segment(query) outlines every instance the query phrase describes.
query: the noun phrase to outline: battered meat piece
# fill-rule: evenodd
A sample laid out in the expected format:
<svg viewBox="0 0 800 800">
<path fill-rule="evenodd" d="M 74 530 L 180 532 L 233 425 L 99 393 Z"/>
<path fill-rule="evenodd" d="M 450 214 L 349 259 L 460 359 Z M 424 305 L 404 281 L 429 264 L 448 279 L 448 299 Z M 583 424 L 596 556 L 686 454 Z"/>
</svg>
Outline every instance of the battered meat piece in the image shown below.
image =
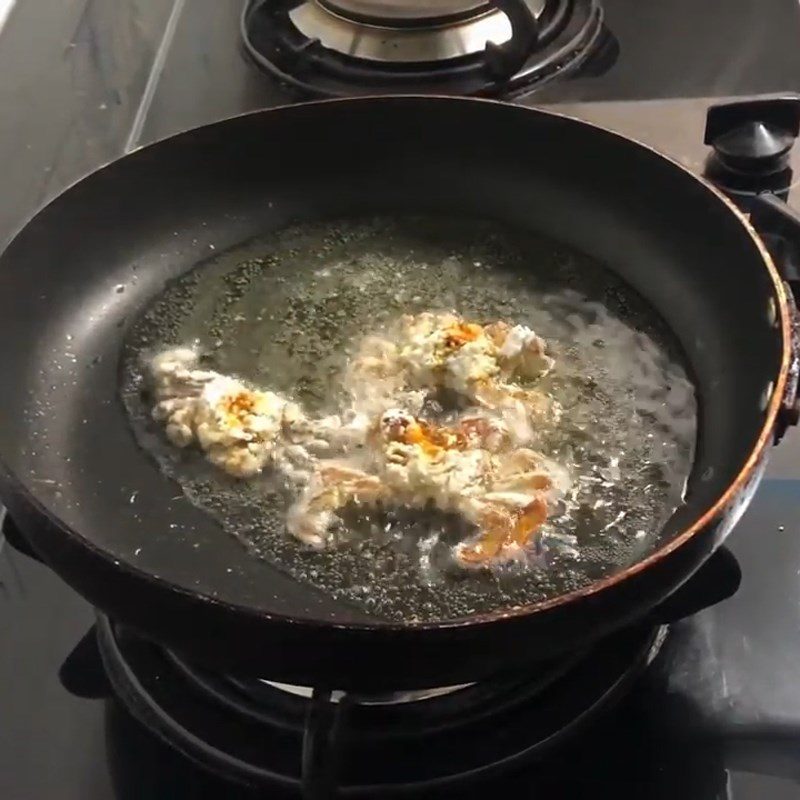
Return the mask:
<svg viewBox="0 0 800 800">
<path fill-rule="evenodd" d="M 510 326 L 500 321 L 484 326 L 450 314 L 426 313 L 404 317 L 386 337 L 366 337 L 344 377 L 350 405 L 343 414 L 314 419 L 283 395 L 250 387 L 240 380 L 201 368 L 198 352 L 192 348 L 174 348 L 156 356 L 149 364 L 156 396 L 153 418 L 164 424 L 167 437 L 180 448 L 196 443 L 211 462 L 237 478 L 252 477 L 269 467 L 281 473 L 300 493 L 287 518 L 288 531 L 314 548 L 329 546 L 343 506 L 353 504 L 371 507 L 390 505 L 421 508 L 431 503 L 441 510 L 458 513 L 478 530 L 475 540 L 456 547 L 456 558 L 466 567 L 509 558 L 529 543 L 546 519 L 549 503 L 567 487 L 566 472 L 527 446 L 532 439 L 531 426 L 555 421 L 559 407 L 543 394 L 512 381 L 537 379 L 553 366 L 543 341 L 525 326 Z M 437 390 L 449 390 L 480 410 L 460 414 L 448 427 L 424 421 L 419 414 L 428 395 Z"/>
<path fill-rule="evenodd" d="M 559 408 L 551 399 L 536 390 L 520 386 L 515 380 L 529 381 L 543 376 L 553 367 L 553 359 L 547 354 L 545 342 L 526 326 L 497 322 L 487 325 L 467 321 L 454 313 L 426 313 L 405 316 L 383 336 L 366 337 L 351 364 L 346 381 L 358 400 L 370 399 L 370 410 L 375 411 L 381 403 L 393 402 L 417 414 L 427 391 L 446 389 L 454 392 L 468 402 L 493 410 L 514 406 L 522 407 L 536 423 L 558 418 Z"/>
<path fill-rule="evenodd" d="M 464 566 L 479 565 L 510 557 L 528 544 L 546 519 L 548 504 L 567 488 L 567 473 L 541 455 L 526 448 L 510 448 L 511 437 L 500 421 L 482 417 L 462 419 L 456 428 L 434 427 L 399 409 L 386 411 L 370 437 L 370 460 L 367 471 L 338 464 L 321 463 L 288 516 L 289 531 L 312 546 L 325 547 L 338 517 L 336 513 L 349 504 L 377 507 L 384 504 L 421 508 L 432 502 L 438 509 L 456 512 L 478 528 L 477 540 L 458 546 L 455 556 Z"/>
<path fill-rule="evenodd" d="M 152 415 L 155 420 L 164 423 L 167 437 L 180 448 L 196 442 L 211 462 L 235 477 L 246 478 L 258 474 L 268 465 L 275 466 L 297 483 L 304 481 L 314 466 L 313 451 L 329 449 L 328 439 L 317 436 L 335 426 L 335 420 L 322 420 L 316 425 L 311 425 L 298 405 L 273 392 L 253 390 L 237 379 L 199 368 L 199 354 L 193 348 L 174 348 L 158 355 L 149 363 L 156 399 Z"/>
</svg>

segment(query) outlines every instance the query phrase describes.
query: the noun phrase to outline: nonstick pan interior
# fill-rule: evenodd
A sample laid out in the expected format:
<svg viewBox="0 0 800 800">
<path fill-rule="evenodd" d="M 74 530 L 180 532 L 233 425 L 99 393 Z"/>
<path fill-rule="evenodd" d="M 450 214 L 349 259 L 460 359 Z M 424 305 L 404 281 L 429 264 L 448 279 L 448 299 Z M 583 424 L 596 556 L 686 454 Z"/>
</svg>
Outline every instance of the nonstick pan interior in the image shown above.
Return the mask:
<svg viewBox="0 0 800 800">
<path fill-rule="evenodd" d="M 484 220 L 395 216 L 297 224 L 211 258 L 167 288 L 129 328 L 121 369 L 121 392 L 139 442 L 189 496 L 254 553 L 300 580 L 384 619 L 396 621 L 449 619 L 549 599 L 617 571 L 650 551 L 654 537 L 681 501 L 696 436 L 694 390 L 669 331 L 646 304 L 607 269 L 551 240 Z M 452 308 L 472 319 L 527 323 L 546 339 L 558 366 L 537 385 L 562 406 L 559 424 L 538 427 L 535 447 L 568 470 L 570 479 L 563 496 L 549 505 L 549 522 L 524 557 L 467 572 L 455 561 L 453 548 L 473 531 L 458 515 L 391 507 L 345 511 L 349 541 L 317 551 L 286 533 L 286 518 L 295 495 L 272 470 L 243 482 L 210 465 L 196 448 L 180 450 L 166 440 L 161 425 L 153 421 L 147 359 L 167 347 L 192 343 L 203 355 L 204 365 L 294 398 L 311 414 L 336 414 L 351 406 L 345 365 L 364 337 L 390 330 L 403 314 Z M 443 404 L 426 403 L 421 412 L 433 423 L 452 424 L 452 409 Z"/>
<path fill-rule="evenodd" d="M 784 358 L 776 291 L 756 243 L 736 217 L 708 189 L 670 163 L 628 141 L 563 118 L 488 103 L 395 99 L 305 106 L 241 118 L 179 136 L 116 162 L 77 185 L 38 215 L 14 241 L 0 262 L 0 366 L 7 378 L 0 400 L 0 453 L 25 495 L 125 569 L 139 570 L 184 591 L 271 614 L 344 623 L 375 622 L 369 613 L 312 590 L 249 553 L 181 495 L 136 445 L 118 396 L 119 360 L 126 331 L 143 307 L 171 280 L 207 257 L 292 222 L 369 213 L 444 213 L 496 219 L 564 241 L 614 269 L 654 306 L 678 337 L 698 381 L 701 402 L 700 441 L 687 504 L 653 543 L 653 549 L 700 516 L 720 495 L 744 465 L 765 421 L 764 400 Z"/>
</svg>

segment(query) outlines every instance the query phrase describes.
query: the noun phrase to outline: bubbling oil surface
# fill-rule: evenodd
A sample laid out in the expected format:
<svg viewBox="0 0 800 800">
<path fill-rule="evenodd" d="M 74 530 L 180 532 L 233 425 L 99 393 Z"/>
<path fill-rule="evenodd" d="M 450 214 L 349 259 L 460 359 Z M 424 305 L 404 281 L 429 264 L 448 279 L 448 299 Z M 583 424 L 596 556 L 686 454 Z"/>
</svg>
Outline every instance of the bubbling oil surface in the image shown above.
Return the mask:
<svg viewBox="0 0 800 800">
<path fill-rule="evenodd" d="M 303 582 L 388 620 L 450 619 L 546 599 L 607 576 L 647 554 L 656 535 L 680 503 L 692 462 L 697 419 L 694 389 L 674 339 L 656 313 L 614 274 L 590 259 L 548 239 L 487 222 L 433 218 L 400 218 L 297 225 L 213 258 L 168 286 L 134 324 L 123 355 L 122 395 L 138 440 L 192 501 L 212 515 L 258 557 L 270 561 Z M 176 451 L 152 422 L 143 366 L 147 355 L 168 346 L 197 342 L 213 369 L 295 397 L 313 412 L 335 411 L 342 398 L 341 370 L 362 336 L 382 330 L 401 314 L 446 309 L 479 321 L 501 320 L 528 325 L 547 341 L 557 366 L 537 385 L 563 406 L 561 423 L 536 446 L 570 471 L 572 487 L 546 523 L 537 549 L 526 562 L 469 573 L 454 566 L 451 555 L 453 540 L 466 530 L 442 513 L 393 511 L 354 516 L 352 537 L 339 547 L 318 553 L 287 535 L 284 516 L 292 497 L 271 475 L 239 482 L 212 468 L 196 450 Z"/>
</svg>

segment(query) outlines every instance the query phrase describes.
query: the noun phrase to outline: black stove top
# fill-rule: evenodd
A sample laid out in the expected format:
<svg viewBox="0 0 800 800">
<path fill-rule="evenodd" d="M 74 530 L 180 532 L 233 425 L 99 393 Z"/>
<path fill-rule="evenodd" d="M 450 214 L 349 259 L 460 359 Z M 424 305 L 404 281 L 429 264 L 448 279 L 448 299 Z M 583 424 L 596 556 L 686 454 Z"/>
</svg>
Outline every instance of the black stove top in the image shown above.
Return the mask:
<svg viewBox="0 0 800 800">
<path fill-rule="evenodd" d="M 800 657 L 800 438 L 791 433 L 778 449 L 749 511 L 728 541 L 743 570 L 742 586 L 735 596 L 674 626 L 660 653 L 620 705 L 565 746 L 496 785 L 456 792 L 462 798 L 494 791 L 512 797 L 581 797 L 608 791 L 620 797 L 682 797 L 693 800 L 800 797 L 800 693 L 794 676 Z M 5 153 L 4 192 L 0 194 L 0 232 L 5 239 L 42 202 L 87 170 L 136 147 L 185 128 L 247 110 L 298 101 L 302 97 L 255 68 L 242 53 L 238 37 L 241 5 L 233 0 L 129 0 L 126 4 L 71 0 L 54 6 L 44 0 L 19 0 L 0 39 L 0 96 L 9 110 L 0 122 L 0 152 Z M 116 702 L 78 698 L 64 689 L 57 674 L 61 664 L 95 620 L 93 611 L 45 568 L 0 544 L 0 797 L 71 799 L 251 797 L 200 771 L 144 731 Z M 546 103 L 644 140 L 699 171 L 707 154 L 702 142 L 706 108 L 716 98 L 800 89 L 800 9 L 795 0 L 673 0 L 669 3 L 604 0 L 606 22 L 620 48 L 616 62 L 601 74 L 572 77 L 516 99 L 524 104 Z M 788 202 L 800 208 L 800 191 L 792 189 Z"/>
</svg>

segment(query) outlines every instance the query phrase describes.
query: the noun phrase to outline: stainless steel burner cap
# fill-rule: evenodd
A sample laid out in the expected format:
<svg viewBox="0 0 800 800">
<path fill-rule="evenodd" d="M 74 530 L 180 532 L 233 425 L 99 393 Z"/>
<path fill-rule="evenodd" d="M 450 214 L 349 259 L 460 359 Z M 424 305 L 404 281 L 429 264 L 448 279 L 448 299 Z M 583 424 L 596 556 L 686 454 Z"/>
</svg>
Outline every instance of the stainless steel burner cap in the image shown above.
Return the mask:
<svg viewBox="0 0 800 800">
<path fill-rule="evenodd" d="M 352 20 L 385 22 L 390 21 L 401 21 L 409 23 L 424 24 L 433 20 L 440 21 L 473 16 L 491 10 L 491 3 L 486 0 L 423 0 L 319 0 L 320 4 L 328 8 L 335 13 Z"/>
<path fill-rule="evenodd" d="M 483 51 L 487 42 L 502 44 L 511 38 L 511 25 L 507 16 L 487 3 L 470 0 L 441 0 L 405 3 L 400 0 L 307 0 L 289 13 L 290 19 L 299 32 L 310 40 L 318 40 L 323 47 L 347 56 L 368 61 L 406 63 L 437 62 L 471 55 Z M 543 13 L 547 0 L 529 0 L 529 6 L 537 18 Z"/>
</svg>

